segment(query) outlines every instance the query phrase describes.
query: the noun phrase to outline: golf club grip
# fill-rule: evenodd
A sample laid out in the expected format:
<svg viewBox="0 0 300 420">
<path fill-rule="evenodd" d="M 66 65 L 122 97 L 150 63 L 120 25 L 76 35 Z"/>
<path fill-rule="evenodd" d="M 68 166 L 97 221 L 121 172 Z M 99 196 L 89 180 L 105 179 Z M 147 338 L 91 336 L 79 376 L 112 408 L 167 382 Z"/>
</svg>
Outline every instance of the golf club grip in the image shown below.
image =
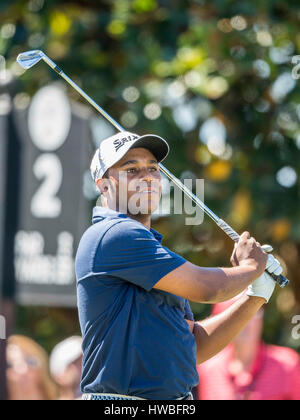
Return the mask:
<svg viewBox="0 0 300 420">
<path fill-rule="evenodd" d="M 239 238 L 239 237 L 238 233 L 231 228 L 224 220 L 220 219 L 219 219 L 217 223 L 220 228 L 232 239 L 236 242 L 238 242 Z M 280 287 L 283 288 L 289 284 L 289 280 L 285 277 L 282 275 L 277 275 L 273 273 L 270 273 L 266 268 L 265 272 L 269 274 Z"/>
<path fill-rule="evenodd" d="M 276 282 L 281 288 L 283 288 L 289 284 L 289 280 L 285 277 L 282 275 L 276 275 L 275 273 L 271 273 L 267 270 L 265 270 Z"/>
</svg>

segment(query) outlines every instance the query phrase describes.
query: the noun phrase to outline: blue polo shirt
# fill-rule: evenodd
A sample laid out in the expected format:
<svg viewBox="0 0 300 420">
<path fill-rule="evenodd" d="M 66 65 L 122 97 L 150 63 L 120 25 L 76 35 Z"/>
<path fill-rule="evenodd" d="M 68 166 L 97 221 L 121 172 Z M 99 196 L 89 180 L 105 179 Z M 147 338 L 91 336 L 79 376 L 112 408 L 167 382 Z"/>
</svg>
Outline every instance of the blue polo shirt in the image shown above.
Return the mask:
<svg viewBox="0 0 300 420">
<path fill-rule="evenodd" d="M 196 367 L 196 346 L 194 336 L 190 331 L 185 319 L 193 320 L 193 315 L 186 299 L 152 288 L 156 283 L 167 274 L 187 261 L 160 244 L 163 236 L 153 229 L 149 230 L 143 225 L 124 214 L 100 207 L 95 207 L 93 215 L 93 224 L 84 234 L 79 245 L 76 258 L 77 292 L 79 317 L 83 340 L 83 364 L 81 388 L 83 393 L 115 393 L 136 396 L 147 399 L 175 399 L 188 393 L 199 382 Z"/>
</svg>

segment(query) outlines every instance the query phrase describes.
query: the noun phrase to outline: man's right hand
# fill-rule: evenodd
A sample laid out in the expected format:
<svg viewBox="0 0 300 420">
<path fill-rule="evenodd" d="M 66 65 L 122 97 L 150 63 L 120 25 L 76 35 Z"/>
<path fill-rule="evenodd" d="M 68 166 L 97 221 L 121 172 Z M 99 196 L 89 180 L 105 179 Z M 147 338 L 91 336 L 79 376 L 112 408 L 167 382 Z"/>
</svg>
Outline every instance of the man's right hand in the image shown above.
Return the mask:
<svg viewBox="0 0 300 420">
<path fill-rule="evenodd" d="M 240 237 L 239 241 L 236 244 L 233 253 L 231 257 L 231 262 L 233 266 L 248 266 L 252 267 L 255 271 L 258 277 L 263 273 L 266 267 L 267 259 L 267 254 L 262 250 L 261 246 L 254 238 L 250 236 L 249 232 L 244 232 Z"/>
</svg>

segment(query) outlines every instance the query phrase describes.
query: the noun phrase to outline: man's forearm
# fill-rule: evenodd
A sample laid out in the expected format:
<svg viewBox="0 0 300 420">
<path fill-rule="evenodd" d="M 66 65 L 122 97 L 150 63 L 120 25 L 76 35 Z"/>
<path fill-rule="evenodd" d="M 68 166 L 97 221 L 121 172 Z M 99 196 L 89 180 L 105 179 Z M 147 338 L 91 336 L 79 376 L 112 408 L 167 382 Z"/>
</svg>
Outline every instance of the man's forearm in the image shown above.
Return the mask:
<svg viewBox="0 0 300 420">
<path fill-rule="evenodd" d="M 207 293 L 206 303 L 216 303 L 228 300 L 232 298 L 245 290 L 259 275 L 254 267 L 246 265 L 227 268 L 199 268 L 199 279 L 202 284 L 203 288 Z"/>
<path fill-rule="evenodd" d="M 251 319 L 265 303 L 265 299 L 258 297 L 251 297 L 244 295 L 239 299 L 235 303 L 222 313 L 216 316 L 195 323 L 193 331 L 197 346 L 197 364 L 203 363 L 204 361 L 209 359 L 218 353 L 230 343 L 243 329 Z"/>
<path fill-rule="evenodd" d="M 156 283 L 154 287 L 155 288 L 180 296 L 194 302 L 211 303 L 221 302 L 230 299 L 245 290 L 260 274 L 256 267 L 252 265 L 244 265 L 228 268 L 209 268 L 197 266 L 189 262 L 185 262 L 184 264 L 169 273 Z"/>
</svg>

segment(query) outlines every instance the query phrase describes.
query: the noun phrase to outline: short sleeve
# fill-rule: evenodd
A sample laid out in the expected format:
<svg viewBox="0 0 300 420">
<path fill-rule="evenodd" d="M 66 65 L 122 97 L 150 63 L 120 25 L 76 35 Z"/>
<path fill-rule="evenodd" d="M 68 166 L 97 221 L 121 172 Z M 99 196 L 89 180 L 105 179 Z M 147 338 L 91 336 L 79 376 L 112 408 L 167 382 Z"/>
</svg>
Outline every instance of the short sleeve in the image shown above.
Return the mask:
<svg viewBox="0 0 300 420">
<path fill-rule="evenodd" d="M 126 220 L 115 224 L 107 230 L 100 243 L 95 256 L 93 270 L 95 274 L 100 273 L 117 277 L 141 287 L 149 292 L 157 282 L 166 275 L 186 262 L 184 258 L 172 252 L 162 245 L 149 230 L 145 228 L 137 222 Z"/>
</svg>

